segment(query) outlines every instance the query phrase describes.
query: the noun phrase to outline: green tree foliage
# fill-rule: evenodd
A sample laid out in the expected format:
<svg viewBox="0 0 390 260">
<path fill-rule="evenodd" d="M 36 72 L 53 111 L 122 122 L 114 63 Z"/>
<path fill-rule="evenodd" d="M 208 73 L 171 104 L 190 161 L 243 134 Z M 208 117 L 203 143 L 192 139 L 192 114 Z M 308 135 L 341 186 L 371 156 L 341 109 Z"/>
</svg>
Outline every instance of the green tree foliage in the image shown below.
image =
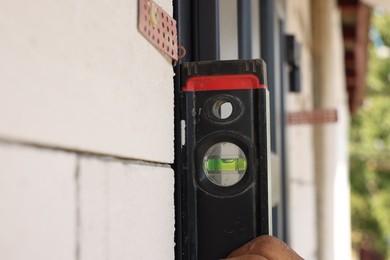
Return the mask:
<svg viewBox="0 0 390 260">
<path fill-rule="evenodd" d="M 376 11 L 378 12 L 375 12 L 372 21 L 372 25 L 380 30 L 380 33 L 383 41 L 386 46 L 390 46 L 390 31 L 388 25 L 389 27 L 390 21 L 390 16 L 388 15 L 384 15 L 380 12 Z"/>
<path fill-rule="evenodd" d="M 390 58 L 379 54 L 374 45 L 370 45 L 367 81 L 368 88 L 364 105 L 352 119 L 350 134 L 350 168 L 351 190 L 352 235 L 353 245 L 356 250 L 364 244 L 369 244 L 388 258 L 390 257 L 390 249 L 389 245 L 390 237 Z M 382 38 L 385 45 L 390 46 L 390 16 L 374 13 L 372 20 L 372 24 L 378 31 Z"/>
</svg>

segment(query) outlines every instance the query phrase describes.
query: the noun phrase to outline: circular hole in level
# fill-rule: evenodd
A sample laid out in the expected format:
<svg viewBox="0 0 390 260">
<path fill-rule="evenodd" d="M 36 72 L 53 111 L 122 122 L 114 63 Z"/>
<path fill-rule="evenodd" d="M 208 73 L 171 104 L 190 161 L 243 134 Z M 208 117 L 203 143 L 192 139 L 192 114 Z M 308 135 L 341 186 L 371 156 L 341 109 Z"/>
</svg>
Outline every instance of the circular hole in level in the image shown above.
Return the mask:
<svg viewBox="0 0 390 260">
<path fill-rule="evenodd" d="M 213 114 L 219 119 L 226 119 L 230 117 L 232 115 L 233 111 L 233 107 L 231 102 L 223 100 L 219 100 L 215 102 L 212 109 Z"/>
</svg>

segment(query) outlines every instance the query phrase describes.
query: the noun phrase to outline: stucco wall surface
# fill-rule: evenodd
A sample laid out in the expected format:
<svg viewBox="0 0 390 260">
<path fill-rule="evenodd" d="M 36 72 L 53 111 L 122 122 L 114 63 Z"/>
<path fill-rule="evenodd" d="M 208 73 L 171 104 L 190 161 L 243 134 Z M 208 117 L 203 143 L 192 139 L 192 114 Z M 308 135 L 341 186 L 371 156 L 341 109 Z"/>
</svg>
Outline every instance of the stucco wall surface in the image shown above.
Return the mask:
<svg viewBox="0 0 390 260">
<path fill-rule="evenodd" d="M 137 0 L 128 0 L 78 1 L 16 0 L 10 1 L 0 0 L 0 138 L 19 140 L 70 149 L 74 149 L 129 158 L 172 163 L 173 157 L 173 71 L 171 64 L 137 32 Z M 168 0 L 155 1 L 163 6 L 168 12 L 172 12 L 172 2 Z"/>
</svg>

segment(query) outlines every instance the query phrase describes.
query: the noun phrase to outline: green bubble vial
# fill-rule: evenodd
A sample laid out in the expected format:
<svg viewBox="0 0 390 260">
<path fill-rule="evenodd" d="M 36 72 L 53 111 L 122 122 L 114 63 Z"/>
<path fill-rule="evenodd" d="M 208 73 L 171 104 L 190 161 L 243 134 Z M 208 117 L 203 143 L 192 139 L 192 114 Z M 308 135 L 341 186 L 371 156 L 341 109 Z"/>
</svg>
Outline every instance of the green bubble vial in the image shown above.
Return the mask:
<svg viewBox="0 0 390 260">
<path fill-rule="evenodd" d="M 209 159 L 205 161 L 205 168 L 209 171 L 245 171 L 246 169 L 247 164 L 246 159 L 242 158 L 233 158 L 229 159 Z"/>
<path fill-rule="evenodd" d="M 241 180 L 245 173 L 247 168 L 247 161 L 246 157 L 244 153 L 240 147 L 233 143 L 227 142 L 222 142 L 212 145 L 207 151 L 204 156 L 203 161 L 203 170 L 208 179 L 213 183 L 219 186 L 225 186 L 223 187 L 231 186 L 235 184 Z"/>
</svg>

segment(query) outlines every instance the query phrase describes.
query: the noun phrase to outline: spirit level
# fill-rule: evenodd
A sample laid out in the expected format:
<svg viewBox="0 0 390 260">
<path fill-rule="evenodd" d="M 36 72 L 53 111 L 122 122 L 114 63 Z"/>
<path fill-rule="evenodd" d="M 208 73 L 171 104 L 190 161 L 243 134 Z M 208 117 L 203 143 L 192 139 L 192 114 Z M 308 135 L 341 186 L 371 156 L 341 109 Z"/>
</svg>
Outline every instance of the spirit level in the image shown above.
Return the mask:
<svg viewBox="0 0 390 260">
<path fill-rule="evenodd" d="M 269 233 L 268 161 L 269 157 L 268 102 L 268 92 L 266 86 L 265 65 L 262 60 L 243 60 L 239 61 L 210 61 L 183 63 L 181 70 L 181 119 L 184 126 L 182 130 L 181 160 L 179 169 L 181 177 L 180 190 L 176 198 L 181 204 L 181 219 L 175 220 L 181 231 L 181 237 L 176 239 L 176 243 L 180 243 L 181 259 L 202 260 L 214 260 L 224 258 L 232 251 L 257 236 Z"/>
</svg>

